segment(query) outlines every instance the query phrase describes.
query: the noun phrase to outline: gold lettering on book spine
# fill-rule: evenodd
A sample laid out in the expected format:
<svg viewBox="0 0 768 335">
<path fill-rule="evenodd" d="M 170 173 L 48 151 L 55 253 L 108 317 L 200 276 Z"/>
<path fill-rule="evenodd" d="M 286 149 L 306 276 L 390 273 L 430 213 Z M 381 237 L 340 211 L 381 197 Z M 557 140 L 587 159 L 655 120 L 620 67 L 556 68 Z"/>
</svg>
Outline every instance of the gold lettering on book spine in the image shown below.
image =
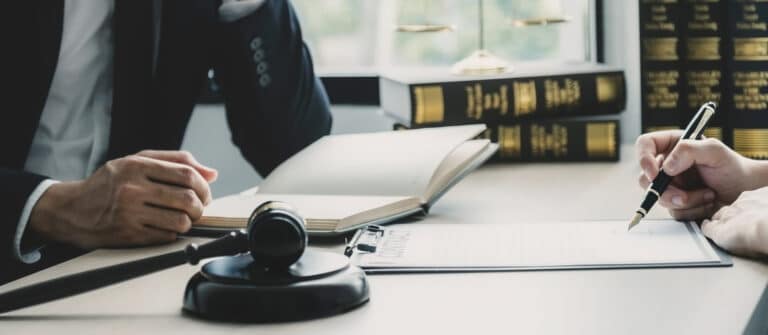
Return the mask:
<svg viewBox="0 0 768 335">
<path fill-rule="evenodd" d="M 678 60 L 679 58 L 677 51 L 678 38 L 674 37 L 662 37 L 658 38 L 646 38 L 642 40 L 643 54 L 646 60 L 657 61 L 669 61 Z"/>
<path fill-rule="evenodd" d="M 768 89 L 768 72 L 764 71 L 756 71 L 746 72 L 741 71 L 733 73 L 733 82 L 734 86 L 733 99 L 733 104 L 734 108 L 742 110 L 761 111 L 768 109 L 768 92 L 765 91 Z"/>
<path fill-rule="evenodd" d="M 720 47 L 720 37 L 692 37 L 687 40 L 687 58 L 691 60 L 721 60 Z"/>
<path fill-rule="evenodd" d="M 550 152 L 554 158 L 562 157 L 567 155 L 568 135 L 567 127 L 555 123 L 551 125 L 552 132 L 547 132 L 547 125 L 533 124 L 530 125 L 531 135 L 531 153 L 533 158 L 542 158 L 546 157 L 547 152 Z"/>
<path fill-rule="evenodd" d="M 617 153 L 616 132 L 616 123 L 588 123 L 586 126 L 586 146 L 587 156 L 591 158 L 615 158 Z"/>
<path fill-rule="evenodd" d="M 737 31 L 755 31 L 764 32 L 768 30 L 768 26 L 765 19 L 760 17 L 756 3 L 759 2 L 766 2 L 763 0 L 754 0 L 754 1 L 738 0 L 736 6 L 741 9 L 740 15 L 735 15 L 735 27 Z"/>
<path fill-rule="evenodd" d="M 642 4 L 646 5 L 650 4 L 649 9 L 649 15 L 645 23 L 643 23 L 642 28 L 647 31 L 653 31 L 676 32 L 676 26 L 670 15 L 669 6 L 677 3 L 677 0 L 672 0 L 652 1 L 644 0 Z"/>
<path fill-rule="evenodd" d="M 610 103 L 617 102 L 619 98 L 620 92 L 623 91 L 623 77 L 620 75 L 600 75 L 596 77 L 597 100 L 601 103 Z"/>
<path fill-rule="evenodd" d="M 768 60 L 768 38 L 733 38 L 734 46 L 734 59 L 744 61 L 763 61 Z"/>
<path fill-rule="evenodd" d="M 667 71 L 649 71 L 645 74 L 645 83 L 649 89 L 644 98 L 648 108 L 655 109 L 667 109 L 675 112 L 679 102 L 680 95 L 677 91 L 681 73 L 677 70 L 669 70 Z"/>
<path fill-rule="evenodd" d="M 537 103 L 535 80 L 530 80 L 528 81 L 516 81 L 513 83 L 514 101 L 514 115 L 519 116 L 529 114 L 535 112 Z"/>
<path fill-rule="evenodd" d="M 713 15 L 711 5 L 717 4 L 720 0 L 689 0 L 692 6 L 692 14 L 690 20 L 687 25 L 689 31 L 703 31 L 716 32 L 720 30 L 719 25 L 716 19 Z"/>
<path fill-rule="evenodd" d="M 516 125 L 514 126 L 498 126 L 498 140 L 500 147 L 500 152 L 499 154 L 501 158 L 520 158 L 522 145 L 521 140 L 521 125 Z"/>
<path fill-rule="evenodd" d="M 734 150 L 747 157 L 757 159 L 768 159 L 768 129 L 737 129 L 739 128 L 733 130 L 733 138 Z"/>
<path fill-rule="evenodd" d="M 416 107 L 413 123 L 416 124 L 420 124 L 435 123 L 444 121 L 444 105 L 443 90 L 440 85 L 434 85 L 430 86 L 419 86 L 413 87 L 413 95 L 415 99 Z"/>
<path fill-rule="evenodd" d="M 548 110 L 554 109 L 563 106 L 575 107 L 579 105 L 581 100 L 581 86 L 578 80 L 570 78 L 565 78 L 560 80 L 550 79 L 544 80 L 545 96 L 545 105 Z"/>
<path fill-rule="evenodd" d="M 497 91 L 484 91 L 482 83 L 477 83 L 470 85 L 464 87 L 467 94 L 467 104 L 466 115 L 468 119 L 481 120 L 486 112 L 496 112 L 500 115 L 505 115 L 509 113 L 509 109 L 508 96 L 509 92 L 508 85 L 500 85 Z"/>
<path fill-rule="evenodd" d="M 691 71 L 686 73 L 687 80 L 686 82 L 689 88 L 688 93 L 688 107 L 692 109 L 696 109 L 704 103 L 708 101 L 713 101 L 719 104 L 722 93 L 720 90 L 721 86 L 722 74 L 719 70 L 704 70 L 702 71 Z"/>
</svg>

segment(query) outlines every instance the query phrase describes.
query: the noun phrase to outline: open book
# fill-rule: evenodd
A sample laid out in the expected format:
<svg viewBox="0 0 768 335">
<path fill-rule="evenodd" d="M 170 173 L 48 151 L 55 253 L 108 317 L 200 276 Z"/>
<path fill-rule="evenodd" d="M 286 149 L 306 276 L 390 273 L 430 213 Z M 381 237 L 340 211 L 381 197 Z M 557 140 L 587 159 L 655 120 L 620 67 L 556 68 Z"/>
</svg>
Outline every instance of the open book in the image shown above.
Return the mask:
<svg viewBox="0 0 768 335">
<path fill-rule="evenodd" d="M 486 129 L 485 125 L 466 125 L 399 131 L 325 136 L 287 160 L 275 169 L 260 185 L 257 192 L 249 192 L 217 199 L 206 207 L 203 218 L 195 224 L 195 228 L 212 228 L 227 229 L 244 227 L 252 210 L 265 201 L 271 200 L 284 201 L 296 209 L 307 220 L 307 229 L 310 234 L 338 234 L 369 224 L 384 224 L 420 211 L 425 211 L 451 187 L 467 174 L 479 166 L 497 150 L 498 146 L 485 139 L 474 139 Z"/>
</svg>

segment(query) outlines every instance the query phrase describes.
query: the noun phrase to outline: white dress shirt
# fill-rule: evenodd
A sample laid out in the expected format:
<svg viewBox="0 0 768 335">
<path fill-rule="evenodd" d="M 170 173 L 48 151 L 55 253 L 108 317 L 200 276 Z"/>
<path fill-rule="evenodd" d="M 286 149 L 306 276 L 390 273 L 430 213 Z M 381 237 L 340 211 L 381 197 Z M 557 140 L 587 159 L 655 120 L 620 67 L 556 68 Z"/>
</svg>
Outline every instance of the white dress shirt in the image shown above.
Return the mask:
<svg viewBox="0 0 768 335">
<path fill-rule="evenodd" d="M 115 1 L 65 0 L 62 37 L 58 60 L 47 99 L 25 165 L 26 171 L 46 176 L 56 180 L 78 180 L 89 176 L 103 159 L 108 146 L 113 87 L 113 44 L 112 21 Z M 32 209 L 44 192 L 56 182 L 48 180 L 39 185 L 31 194 L 22 212 L 14 242 L 14 252 L 19 260 L 29 263 L 39 260 L 39 250 L 21 251 L 21 241 Z"/>
<path fill-rule="evenodd" d="M 25 165 L 26 171 L 50 177 L 33 190 L 22 211 L 14 239 L 14 253 L 17 259 L 28 264 L 40 260 L 39 248 L 32 250 L 21 250 L 21 241 L 33 208 L 45 191 L 58 180 L 78 180 L 86 178 L 103 162 L 108 148 L 113 90 L 113 58 L 114 49 L 112 25 L 114 9 L 114 0 L 65 0 L 62 37 L 58 60 L 47 99 Z M 263 4 L 264 0 L 225 0 L 219 9 L 220 21 L 233 22 L 254 12 Z"/>
</svg>

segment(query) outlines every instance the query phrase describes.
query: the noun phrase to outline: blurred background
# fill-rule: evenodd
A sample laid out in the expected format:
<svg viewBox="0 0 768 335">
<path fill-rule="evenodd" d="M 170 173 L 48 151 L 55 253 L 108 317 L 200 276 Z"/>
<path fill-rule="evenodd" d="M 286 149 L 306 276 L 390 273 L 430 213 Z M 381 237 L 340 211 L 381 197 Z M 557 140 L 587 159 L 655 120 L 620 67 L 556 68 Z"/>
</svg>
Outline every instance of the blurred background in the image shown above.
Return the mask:
<svg viewBox="0 0 768 335">
<path fill-rule="evenodd" d="M 479 28 L 478 21 L 478 2 L 467 0 L 407 0 L 387 1 L 365 0 L 293 0 L 299 14 L 306 40 L 312 50 L 318 70 L 329 72 L 340 72 L 369 71 L 394 66 L 431 66 L 450 65 L 463 58 L 477 48 Z M 593 30 L 596 19 L 589 11 L 594 11 L 594 0 L 542 0 L 538 1 L 522 0 L 486 0 L 484 4 L 485 37 L 486 47 L 502 58 L 519 62 L 534 61 L 587 61 L 595 58 L 593 49 L 596 45 Z M 400 24 L 425 24 L 453 25 L 456 30 L 430 33 L 398 33 L 395 28 Z M 544 18 L 567 18 L 568 22 L 549 25 L 520 27 L 513 24 L 517 19 Z"/>
<path fill-rule="evenodd" d="M 312 53 L 317 74 L 322 78 L 332 101 L 334 118 L 333 133 L 348 133 L 387 130 L 392 129 L 393 121 L 379 109 L 378 74 L 392 68 L 448 67 L 476 50 L 479 42 L 478 1 L 470 0 L 292 0 L 301 21 L 304 38 Z M 569 0 L 485 0 L 483 12 L 485 48 L 519 68 L 538 63 L 563 63 L 604 62 L 624 69 L 627 83 L 627 109 L 621 116 L 623 142 L 631 142 L 640 133 L 637 1 Z M 202 161 L 219 169 L 221 178 L 211 186 L 215 196 L 231 194 L 257 184 L 261 179 L 243 159 L 231 142 L 223 111 L 212 81 L 201 104 L 197 106 L 189 125 L 183 148 L 192 152 Z M 412 33 L 398 32 L 396 27 L 407 24 L 452 25 L 453 31 Z M 531 18 L 565 19 L 561 23 L 529 26 L 519 26 L 514 23 Z"/>
</svg>

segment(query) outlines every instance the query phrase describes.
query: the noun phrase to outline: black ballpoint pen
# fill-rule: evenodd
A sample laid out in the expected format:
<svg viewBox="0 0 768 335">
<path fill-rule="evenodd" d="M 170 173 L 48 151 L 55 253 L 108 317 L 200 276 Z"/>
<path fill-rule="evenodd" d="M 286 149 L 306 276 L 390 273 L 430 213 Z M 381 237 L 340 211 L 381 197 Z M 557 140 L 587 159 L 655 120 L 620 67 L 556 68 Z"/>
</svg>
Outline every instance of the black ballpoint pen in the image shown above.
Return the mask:
<svg viewBox="0 0 768 335">
<path fill-rule="evenodd" d="M 666 174 L 662 169 L 650 184 L 646 192 L 645 198 L 640 206 L 637 210 L 635 215 L 628 225 L 628 231 L 638 224 L 640 220 L 645 217 L 650 210 L 652 206 L 656 203 L 671 181 L 672 177 Z M 686 128 L 680 140 L 697 139 L 701 138 L 707 124 L 714 114 L 716 106 L 715 102 L 705 102 L 699 109 Z"/>
</svg>

